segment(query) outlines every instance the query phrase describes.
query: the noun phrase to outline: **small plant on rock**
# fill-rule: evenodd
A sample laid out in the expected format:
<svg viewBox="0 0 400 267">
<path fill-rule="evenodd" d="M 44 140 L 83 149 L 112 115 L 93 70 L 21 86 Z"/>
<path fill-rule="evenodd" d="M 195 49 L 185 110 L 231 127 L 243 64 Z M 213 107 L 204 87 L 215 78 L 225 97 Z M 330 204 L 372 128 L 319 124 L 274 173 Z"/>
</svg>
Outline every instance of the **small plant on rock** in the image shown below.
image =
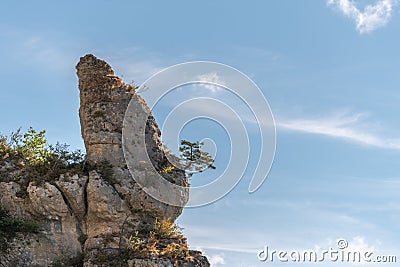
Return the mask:
<svg viewBox="0 0 400 267">
<path fill-rule="evenodd" d="M 9 246 L 9 242 L 13 240 L 17 235 L 19 233 L 38 233 L 39 227 L 35 222 L 31 221 L 24 220 L 10 216 L 8 212 L 0 208 L 0 253 L 5 252 Z"/>
</svg>

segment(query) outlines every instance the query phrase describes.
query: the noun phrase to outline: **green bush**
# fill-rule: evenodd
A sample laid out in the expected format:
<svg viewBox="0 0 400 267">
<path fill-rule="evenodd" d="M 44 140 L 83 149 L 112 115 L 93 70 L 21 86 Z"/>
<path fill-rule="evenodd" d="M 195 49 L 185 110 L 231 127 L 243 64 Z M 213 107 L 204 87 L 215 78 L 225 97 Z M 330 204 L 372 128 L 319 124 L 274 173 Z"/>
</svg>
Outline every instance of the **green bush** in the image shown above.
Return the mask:
<svg viewBox="0 0 400 267">
<path fill-rule="evenodd" d="M 0 136 L 0 162 L 8 160 L 18 167 L 21 173 L 16 178 L 25 189 L 30 182 L 34 181 L 38 183 L 48 182 L 52 182 L 61 175 L 68 172 L 72 174 L 85 172 L 84 155 L 80 150 L 72 151 L 68 149 L 69 145 L 63 144 L 49 145 L 46 140 L 45 135 L 45 130 L 37 131 L 30 127 L 26 133 L 21 133 L 20 129 L 10 135 L 10 137 Z M 25 195 L 22 192 L 20 196 Z"/>
<path fill-rule="evenodd" d="M 105 160 L 104 160 L 100 162 L 91 167 L 91 168 L 96 170 L 101 176 L 104 181 L 110 185 L 114 185 L 116 182 L 115 178 L 114 177 L 113 167 L 109 161 Z"/>
</svg>

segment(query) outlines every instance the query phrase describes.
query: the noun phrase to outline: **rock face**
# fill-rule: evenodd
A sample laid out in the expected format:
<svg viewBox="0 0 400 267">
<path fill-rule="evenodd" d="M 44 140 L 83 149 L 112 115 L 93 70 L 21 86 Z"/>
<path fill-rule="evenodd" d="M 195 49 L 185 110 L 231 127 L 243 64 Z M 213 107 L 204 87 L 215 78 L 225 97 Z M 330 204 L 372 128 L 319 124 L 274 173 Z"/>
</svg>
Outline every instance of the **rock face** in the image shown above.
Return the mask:
<svg viewBox="0 0 400 267">
<path fill-rule="evenodd" d="M 81 105 L 79 111 L 82 132 L 87 154 L 87 160 L 92 163 L 100 163 L 106 160 L 113 166 L 114 177 L 117 182 L 115 188 L 129 203 L 132 208 L 139 209 L 144 209 L 159 218 L 169 218 L 174 221 L 182 212 L 182 208 L 165 205 L 151 198 L 144 192 L 140 188 L 134 181 L 129 173 L 124 157 L 122 145 L 122 135 L 123 121 L 128 104 L 132 100 L 143 106 L 140 112 L 146 112 L 145 115 L 149 117 L 146 127 L 146 143 L 153 165 L 158 169 L 165 164 L 168 160 L 163 151 L 160 140 L 160 131 L 149 109 L 142 98 L 135 94 L 134 87 L 130 85 L 123 84 L 120 78 L 116 77 L 111 67 L 105 62 L 96 58 L 92 55 L 85 55 L 80 61 L 77 66 L 77 73 L 79 80 L 79 84 Z M 175 180 L 183 183 L 187 180 L 183 171 L 174 171 Z"/>
<path fill-rule="evenodd" d="M 115 76 L 113 71 L 107 63 L 98 59 L 91 55 L 87 55 L 81 59 L 77 66 L 77 74 L 79 79 L 80 99 L 80 107 L 79 111 L 82 135 L 85 144 L 87 156 L 87 160 L 93 162 L 99 162 L 103 160 L 108 160 L 113 166 L 124 167 L 125 163 L 122 148 L 122 132 L 123 120 L 126 109 L 133 95 L 127 86 L 122 83 L 121 79 Z"/>
<path fill-rule="evenodd" d="M 31 184 L 27 187 L 28 195 L 27 199 L 23 199 L 16 196 L 18 191 L 20 191 L 20 186 L 14 182 L 0 182 L 0 204 L 3 209 L 7 209 L 14 216 L 21 218 L 39 221 L 41 228 L 41 232 L 20 237 L 10 244 L 10 249 L 5 253 L 0 255 L 0 266 L 50 266 L 54 261 L 61 260 L 72 262 L 79 260 L 82 254 L 82 247 L 78 239 L 82 234 L 82 229 L 80 224 L 64 200 L 61 191 L 58 190 L 56 186 L 46 183 L 42 186 L 38 186 Z"/>
<path fill-rule="evenodd" d="M 40 183 L 29 182 L 25 195 L 21 195 L 22 185 L 15 178 L 21 175 L 18 171 L 18 167 L 7 159 L 0 161 L 0 170 L 9 170 L 9 175 L 0 176 L 0 208 L 9 212 L 12 216 L 37 222 L 40 227 L 40 232 L 17 236 L 12 240 L 6 253 L 0 253 L 0 266 L 83 266 L 87 267 L 104 266 L 149 266 L 153 267 L 172 266 L 209 266 L 208 260 L 197 251 L 188 251 L 190 257 L 169 257 L 152 253 L 142 253 L 137 257 L 130 250 L 128 244 L 133 234 L 145 232 L 153 226 L 155 221 L 170 220 L 174 221 L 182 213 L 182 208 L 167 205 L 148 196 L 132 178 L 125 161 L 122 146 L 122 134 L 123 120 L 127 106 L 131 100 L 139 102 L 149 117 L 146 127 L 146 142 L 151 160 L 157 170 L 166 165 L 167 159 L 161 145 L 159 129 L 144 101 L 135 92 L 134 87 L 123 83 L 120 78 L 116 77 L 111 67 L 105 62 L 91 55 L 87 55 L 81 58 L 76 68 L 79 80 L 80 98 L 81 105 L 79 111 L 82 134 L 87 152 L 86 159 L 89 164 L 95 167 L 85 173 L 77 174 L 66 173 L 49 182 Z M 173 177 L 177 184 L 186 185 L 187 180 L 184 172 L 179 170 L 166 174 Z M 164 248 L 175 240 L 163 238 Z M 102 166 L 107 168 L 108 172 L 100 172 Z"/>
</svg>

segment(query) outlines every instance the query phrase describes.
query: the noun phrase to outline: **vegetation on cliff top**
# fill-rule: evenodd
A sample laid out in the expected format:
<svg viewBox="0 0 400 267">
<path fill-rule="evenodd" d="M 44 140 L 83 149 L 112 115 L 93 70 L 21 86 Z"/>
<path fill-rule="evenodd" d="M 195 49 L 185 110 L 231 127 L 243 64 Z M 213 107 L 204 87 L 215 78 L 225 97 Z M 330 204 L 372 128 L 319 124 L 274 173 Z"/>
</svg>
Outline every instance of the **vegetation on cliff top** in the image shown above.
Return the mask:
<svg viewBox="0 0 400 267">
<path fill-rule="evenodd" d="M 85 171 L 84 155 L 80 150 L 70 151 L 67 144 L 63 144 L 49 145 L 46 140 L 45 135 L 45 130 L 37 131 L 31 127 L 23 134 L 20 129 L 13 133 L 8 137 L 0 136 L 0 162 L 2 166 L 0 169 L 0 181 L 14 181 L 19 183 L 23 188 L 20 196 L 26 195 L 26 189 L 30 182 L 35 182 L 39 184 L 46 182 L 53 182 L 62 174 L 69 173 L 73 174 Z"/>
<path fill-rule="evenodd" d="M 38 132 L 34 129 L 31 126 L 26 133 L 21 133 L 21 128 L 11 134 L 10 137 L 0 136 L 0 156 L 4 160 L 10 157 L 14 157 L 24 161 L 24 164 L 28 164 L 30 166 L 41 167 L 45 168 L 45 171 L 53 171 L 62 167 L 69 168 L 82 162 L 84 158 L 83 154 L 80 150 L 72 151 L 68 151 L 68 145 L 58 143 L 55 145 L 49 145 L 46 140 L 45 135 L 46 131 L 44 130 Z"/>
<path fill-rule="evenodd" d="M 70 151 L 68 145 L 58 143 L 55 145 L 48 144 L 45 136 L 46 130 L 38 131 L 30 127 L 26 133 L 21 133 L 21 129 L 19 129 L 8 137 L 0 135 L 0 162 L 9 161 L 19 166 L 22 172 L 21 176 L 26 178 L 26 182 L 35 181 L 40 183 L 53 181 L 61 175 L 68 172 L 73 174 L 86 172 L 90 170 L 98 169 L 101 174 L 111 183 L 113 182 L 110 172 L 110 164 L 106 162 L 102 162 L 96 166 L 90 166 L 85 163 L 85 155 L 81 150 Z M 185 140 L 181 140 L 180 153 L 180 168 L 185 171 L 190 178 L 195 172 L 201 172 L 207 169 L 215 169 L 214 160 L 209 153 L 201 149 L 203 143 L 197 142 L 192 142 Z M 169 165 L 160 170 L 160 174 L 171 172 L 175 170 L 175 166 Z M 0 181 L 3 176 L 0 169 Z M 22 177 L 13 177 L 17 179 Z"/>
</svg>

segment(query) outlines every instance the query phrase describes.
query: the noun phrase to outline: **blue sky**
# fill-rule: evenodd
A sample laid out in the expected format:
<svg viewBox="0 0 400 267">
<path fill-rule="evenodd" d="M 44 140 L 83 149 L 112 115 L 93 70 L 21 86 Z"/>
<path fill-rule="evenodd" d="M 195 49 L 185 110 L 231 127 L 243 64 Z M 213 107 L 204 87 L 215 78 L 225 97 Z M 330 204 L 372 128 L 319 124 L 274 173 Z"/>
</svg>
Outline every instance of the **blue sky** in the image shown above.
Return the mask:
<svg viewBox="0 0 400 267">
<path fill-rule="evenodd" d="M 0 109 L 2 114 L 1 133 L 7 134 L 21 126 L 47 130 L 49 142 L 67 142 L 74 148 L 83 148 L 78 115 L 79 99 L 75 66 L 81 56 L 92 53 L 110 63 L 116 72 L 126 82 L 142 82 L 156 72 L 171 65 L 194 60 L 209 60 L 231 65 L 251 77 L 265 94 L 275 118 L 277 129 L 277 148 L 274 164 L 266 181 L 256 193 L 249 194 L 247 190 L 251 177 L 247 175 L 230 194 L 214 204 L 199 208 L 187 209 L 179 219 L 192 248 L 200 248 L 208 255 L 214 266 L 264 266 L 269 264 L 258 261 L 256 252 L 267 245 L 275 249 L 308 249 L 332 246 L 338 238 L 345 238 L 356 249 L 372 249 L 378 254 L 395 254 L 400 258 L 399 234 L 400 204 L 400 174 L 399 167 L 400 145 L 399 107 L 400 65 L 400 5 L 397 0 L 355 1 L 344 0 L 298 1 L 163 1 L 37 1 L 7 1 L 0 10 L 0 75 L 2 83 Z M 194 139 L 205 137 L 204 125 L 200 122 L 186 128 L 183 135 Z M 226 155 L 217 154 L 217 170 L 204 175 L 204 182 L 223 169 Z M 160 120 L 168 107 L 162 106 L 154 112 Z M 201 175 L 192 177 L 194 183 L 201 181 Z M 187 99 L 198 91 L 187 90 Z M 216 93 L 204 90 L 204 95 Z M 225 149 L 224 139 L 219 145 Z M 218 99 L 226 99 L 223 93 Z"/>
</svg>

